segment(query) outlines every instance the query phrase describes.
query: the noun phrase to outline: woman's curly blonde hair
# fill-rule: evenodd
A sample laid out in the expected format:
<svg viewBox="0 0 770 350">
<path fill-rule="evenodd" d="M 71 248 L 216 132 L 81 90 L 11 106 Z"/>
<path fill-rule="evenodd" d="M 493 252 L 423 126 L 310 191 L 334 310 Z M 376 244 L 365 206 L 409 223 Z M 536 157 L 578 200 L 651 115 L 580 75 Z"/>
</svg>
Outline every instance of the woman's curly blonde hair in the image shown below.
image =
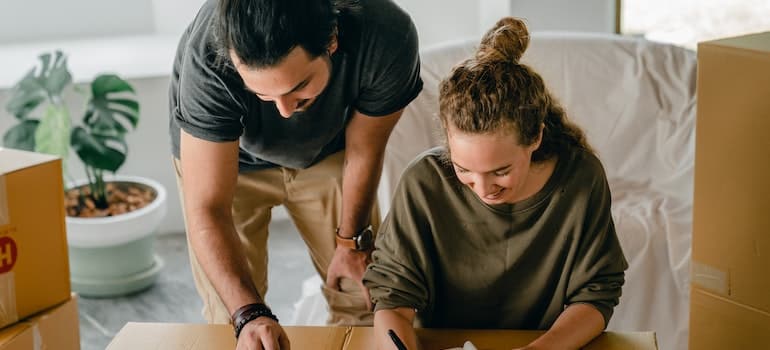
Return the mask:
<svg viewBox="0 0 770 350">
<path fill-rule="evenodd" d="M 521 145 L 528 146 L 536 142 L 543 124 L 543 139 L 541 145 L 532 155 L 532 162 L 542 161 L 563 153 L 573 146 L 591 150 L 582 130 L 566 118 L 565 111 L 547 89 L 540 75 L 519 61 L 528 46 L 530 37 L 525 23 L 519 19 L 507 17 L 500 20 L 485 34 L 475 55 L 455 66 L 448 77 L 442 80 L 439 87 L 439 116 L 446 132 L 450 125 L 455 129 L 464 133 L 481 134 L 504 131 L 515 133 Z"/>
</svg>

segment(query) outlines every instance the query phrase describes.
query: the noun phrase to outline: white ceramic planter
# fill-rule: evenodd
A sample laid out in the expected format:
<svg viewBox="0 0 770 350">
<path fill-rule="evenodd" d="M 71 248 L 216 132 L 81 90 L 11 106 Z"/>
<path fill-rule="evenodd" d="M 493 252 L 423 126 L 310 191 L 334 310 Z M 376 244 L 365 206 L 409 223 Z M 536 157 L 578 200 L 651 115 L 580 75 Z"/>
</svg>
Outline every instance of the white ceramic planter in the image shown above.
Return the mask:
<svg viewBox="0 0 770 350">
<path fill-rule="evenodd" d="M 163 261 L 154 254 L 154 243 L 156 230 L 166 213 L 166 190 L 161 184 L 153 180 L 140 177 L 119 175 L 105 178 L 107 182 L 129 182 L 141 184 L 151 187 L 156 191 L 156 199 L 145 207 L 128 213 L 110 217 L 98 218 L 87 218 L 67 217 L 66 221 L 69 252 L 72 289 L 84 297 L 108 297 L 128 294 L 142 290 L 153 284 L 163 266 Z M 68 188 L 78 187 L 86 184 L 85 179 L 69 184 Z"/>
</svg>

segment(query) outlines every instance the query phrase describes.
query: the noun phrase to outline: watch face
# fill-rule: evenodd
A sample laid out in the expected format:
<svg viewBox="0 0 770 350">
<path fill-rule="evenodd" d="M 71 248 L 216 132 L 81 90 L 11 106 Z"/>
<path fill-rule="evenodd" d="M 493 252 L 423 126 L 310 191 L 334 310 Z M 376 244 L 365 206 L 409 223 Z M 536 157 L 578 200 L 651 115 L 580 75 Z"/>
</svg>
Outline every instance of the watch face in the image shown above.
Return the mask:
<svg viewBox="0 0 770 350">
<path fill-rule="evenodd" d="M 373 246 L 373 233 L 370 228 L 366 228 L 356 237 L 356 241 L 358 250 L 370 250 Z"/>
</svg>

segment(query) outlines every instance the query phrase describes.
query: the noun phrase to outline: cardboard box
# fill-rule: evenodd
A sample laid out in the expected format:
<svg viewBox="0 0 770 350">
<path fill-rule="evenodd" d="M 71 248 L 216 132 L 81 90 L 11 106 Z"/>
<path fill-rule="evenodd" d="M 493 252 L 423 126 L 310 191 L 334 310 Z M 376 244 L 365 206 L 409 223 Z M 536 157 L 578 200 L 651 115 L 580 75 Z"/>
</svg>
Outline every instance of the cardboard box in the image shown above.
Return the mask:
<svg viewBox="0 0 770 350">
<path fill-rule="evenodd" d="M 740 348 L 737 344 L 747 344 L 745 348 L 770 349 L 768 337 L 750 330 L 770 329 L 770 204 L 770 106 L 770 32 L 699 43 L 698 50 L 698 82 L 693 232 L 690 349 L 709 349 Z M 750 327 L 721 326 L 728 319 L 737 324 L 754 325 Z"/>
<path fill-rule="evenodd" d="M 233 328 L 229 325 L 154 323 L 138 323 L 128 322 L 108 345 L 107 350 L 152 349 L 177 350 L 234 349 L 236 345 Z M 304 349 L 335 350 L 342 349 L 348 329 L 344 327 L 284 327 L 289 337 L 292 349 Z"/>
<path fill-rule="evenodd" d="M 416 329 L 417 335 L 424 350 L 434 350 L 461 347 L 469 339 L 478 349 L 489 350 L 508 350 L 526 345 L 541 335 L 544 331 L 500 330 L 459 330 L 437 329 Z M 657 349 L 657 342 L 654 332 L 605 332 L 582 349 L 589 350 L 652 350 Z M 374 330 L 370 327 L 351 327 L 351 333 L 345 349 L 373 349 L 375 342 Z"/>
<path fill-rule="evenodd" d="M 80 350 L 78 309 L 77 308 L 77 300 L 74 296 L 63 304 L 54 307 L 22 321 L 0 331 L 0 350 L 42 350 L 46 349 L 67 350 Z"/>
<path fill-rule="evenodd" d="M 767 349 L 770 342 L 770 315 L 742 304 L 737 303 L 726 298 L 699 289 L 694 287 L 691 296 L 691 327 L 696 336 L 690 340 L 690 349 Z"/>
<path fill-rule="evenodd" d="M 116 336 L 108 346 L 107 350 L 153 349 L 176 350 L 231 349 L 235 348 L 235 340 L 230 325 L 184 324 L 140 323 L 128 323 Z M 438 330 L 418 329 L 418 333 L 425 350 L 434 350 L 460 346 L 466 340 L 472 340 L 480 349 L 489 350 L 504 349 L 508 350 L 517 345 L 523 345 L 540 335 L 541 331 L 481 330 Z M 345 350 L 357 350 L 374 348 L 374 336 L 373 329 L 369 327 L 328 327 L 284 326 L 290 340 L 292 349 Z M 622 333 L 606 332 L 588 345 L 585 349 L 596 350 L 656 350 L 657 346 L 654 333 Z"/>
<path fill-rule="evenodd" d="M 47 155 L 0 148 L 0 327 L 6 326 L 35 313 L 70 299 L 70 287 L 64 212 L 62 169 L 60 159 Z"/>
</svg>

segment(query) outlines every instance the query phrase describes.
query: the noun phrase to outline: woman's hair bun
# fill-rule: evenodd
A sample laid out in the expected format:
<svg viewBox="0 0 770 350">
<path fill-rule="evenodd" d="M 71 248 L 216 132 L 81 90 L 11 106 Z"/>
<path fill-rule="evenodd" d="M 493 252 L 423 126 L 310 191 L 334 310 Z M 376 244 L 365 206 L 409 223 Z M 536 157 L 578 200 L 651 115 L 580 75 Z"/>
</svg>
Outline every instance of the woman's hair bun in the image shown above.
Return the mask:
<svg viewBox="0 0 770 350">
<path fill-rule="evenodd" d="M 476 57 L 479 63 L 501 61 L 518 62 L 529 44 L 529 32 L 523 20 L 512 17 L 504 17 L 497 22 L 483 37 L 479 48 Z"/>
</svg>

